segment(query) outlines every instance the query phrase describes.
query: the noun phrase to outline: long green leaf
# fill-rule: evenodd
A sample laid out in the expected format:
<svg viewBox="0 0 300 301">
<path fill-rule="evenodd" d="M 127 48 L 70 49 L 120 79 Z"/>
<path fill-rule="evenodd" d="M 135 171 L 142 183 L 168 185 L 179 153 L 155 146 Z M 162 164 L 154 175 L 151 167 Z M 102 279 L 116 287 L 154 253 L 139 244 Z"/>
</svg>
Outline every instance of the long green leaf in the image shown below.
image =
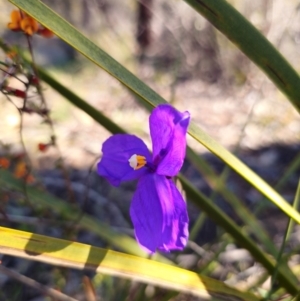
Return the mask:
<svg viewBox="0 0 300 301">
<path fill-rule="evenodd" d="M 108 118 L 100 111 L 95 109 L 94 107 L 90 105 L 76 94 L 67 88 L 46 72 L 43 68 L 38 68 L 39 75 L 43 81 L 44 81 L 50 86 L 64 97 L 70 102 L 87 114 L 95 120 L 104 127 L 108 129 L 111 133 L 115 134 L 120 133 L 125 133 L 124 129 L 112 121 Z"/>
<path fill-rule="evenodd" d="M 264 71 L 264 72 L 273 82 L 289 99 L 298 111 L 300 112 L 300 78 L 298 74 L 286 60 L 266 38 L 246 19 L 233 7 L 226 0 L 183 0 L 186 2 L 207 19 L 230 40 L 259 67 Z"/>
<path fill-rule="evenodd" d="M 100 273 L 123 277 L 142 282 L 173 290 L 185 292 L 207 299 L 215 297 L 221 300 L 241 300 L 258 301 L 259 299 L 252 294 L 236 290 L 227 286 L 221 282 L 177 267 L 130 255 L 70 241 L 58 239 L 26 232 L 0 227 L 0 253 L 12 255 L 50 264 L 84 270 L 91 270 Z"/>
<path fill-rule="evenodd" d="M 278 252 L 277 248 L 271 240 L 268 234 L 256 218 L 244 204 L 240 200 L 237 196 L 226 187 L 222 179 L 220 179 L 213 169 L 208 164 L 204 159 L 199 160 L 199 156 L 189 147 L 187 150 L 187 156 L 195 168 L 202 173 L 209 184 L 211 188 L 222 196 L 235 210 L 235 212 L 244 223 L 245 226 L 248 226 L 250 231 L 263 243 L 265 248 L 268 252 L 274 256 L 276 256 Z"/>
</svg>

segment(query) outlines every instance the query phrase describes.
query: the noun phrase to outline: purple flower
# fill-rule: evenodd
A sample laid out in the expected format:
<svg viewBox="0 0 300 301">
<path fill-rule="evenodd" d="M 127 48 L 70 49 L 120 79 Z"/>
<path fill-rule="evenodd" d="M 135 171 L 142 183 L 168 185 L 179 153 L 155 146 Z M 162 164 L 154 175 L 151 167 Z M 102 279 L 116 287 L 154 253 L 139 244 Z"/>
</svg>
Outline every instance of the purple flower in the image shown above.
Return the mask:
<svg viewBox="0 0 300 301">
<path fill-rule="evenodd" d="M 134 135 L 124 134 L 116 134 L 105 141 L 102 147 L 103 156 L 97 167 L 99 175 L 105 177 L 112 185 L 117 186 L 123 181 L 139 179 L 136 191 L 131 204 L 130 214 L 134 227 L 137 241 L 144 249 L 151 253 L 158 249 L 164 251 L 181 250 L 185 247 L 188 236 L 188 218 L 186 204 L 171 178 L 177 175 L 182 166 L 186 150 L 186 134 L 191 115 L 187 112 L 181 113 L 168 104 L 164 104 L 156 107 L 152 112 L 149 119 L 151 137 L 153 148 L 153 156 L 149 151 L 143 141 Z"/>
</svg>

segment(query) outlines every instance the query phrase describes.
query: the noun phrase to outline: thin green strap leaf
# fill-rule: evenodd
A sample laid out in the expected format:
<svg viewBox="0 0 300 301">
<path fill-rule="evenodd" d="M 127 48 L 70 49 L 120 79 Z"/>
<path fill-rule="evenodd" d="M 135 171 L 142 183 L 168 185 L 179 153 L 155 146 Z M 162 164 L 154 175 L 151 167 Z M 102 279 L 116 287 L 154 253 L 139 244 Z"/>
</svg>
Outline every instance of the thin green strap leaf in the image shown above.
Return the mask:
<svg viewBox="0 0 300 301">
<path fill-rule="evenodd" d="M 268 271 L 272 274 L 274 270 L 275 266 L 269 259 L 257 246 L 250 238 L 243 233 L 239 227 L 206 197 L 196 190 L 193 187 L 184 177 L 180 176 L 180 178 L 183 182 L 185 191 L 193 202 L 209 215 L 215 222 L 223 227 L 238 243 L 249 251 L 255 259 L 263 264 Z M 296 286 L 295 277 L 287 266 L 282 266 L 281 268 L 279 281 L 282 281 L 283 287 L 284 285 L 289 292 L 295 292 Z M 79 97 L 70 93 L 64 94 L 65 88 L 56 90 L 63 96 L 76 105 L 84 110 L 85 106 L 81 106 L 85 101 L 81 99 L 78 103 L 75 100 Z M 54 88 L 59 88 L 59 84 L 42 70 L 40 70 L 41 77 Z M 98 114 L 95 109 L 93 118 L 102 125 L 103 123 L 101 120 L 103 114 Z M 107 127 L 105 128 L 109 131 L 115 129 L 117 125 L 116 125 L 111 128 Z M 66 98 L 71 95 L 71 99 Z M 121 132 L 124 132 L 123 128 Z"/>
<path fill-rule="evenodd" d="M 300 166 L 300 153 L 297 154 L 297 155 L 286 169 L 283 176 L 280 179 L 276 185 L 277 189 L 278 189 L 282 188 L 283 184 L 284 186 L 288 180 L 289 179 L 290 179 L 292 175 L 296 173 Z"/>
<path fill-rule="evenodd" d="M 254 295 L 246 292 L 241 292 L 233 288 L 228 287 L 223 283 L 214 279 L 209 278 L 181 268 L 130 255 L 75 242 L 48 237 L 27 232 L 0 227 L 0 253 L 21 257 L 32 260 L 44 262 L 54 265 L 68 267 L 83 270 L 90 270 L 100 273 L 123 277 L 142 282 L 173 290 L 185 292 L 207 299 L 214 297 L 223 300 L 233 300 L 256 301 L 260 300 Z"/>
<path fill-rule="evenodd" d="M 142 99 L 153 106 L 166 102 L 165 100 L 144 83 L 83 35 L 67 22 L 55 13 L 45 5 L 39 1 L 33 0 L 8 0 L 33 17 L 46 27 L 53 31 L 57 35 L 92 61 L 109 73 Z M 199 128 L 192 122 L 189 128 L 189 134 L 208 149 L 215 154 L 234 170 L 247 180 L 248 182 L 270 200 L 290 217 L 300 224 L 300 214 L 296 211 L 273 189 L 255 173 L 238 159 Z"/>
<path fill-rule="evenodd" d="M 294 200 L 293 204 L 293 208 L 298 211 L 299 211 L 300 197 L 300 177 L 298 180 L 298 184 Z M 286 240 L 289 240 L 292 233 L 292 231 L 295 225 L 294 221 L 290 219 L 289 222 L 286 238 Z"/>
<path fill-rule="evenodd" d="M 191 124 L 189 130 L 190 135 L 199 141 L 200 140 L 204 146 L 214 153 L 228 165 L 239 174 L 244 178 L 254 187 L 290 217 L 300 224 L 300 215 L 290 204 L 285 201 L 283 197 L 279 194 L 270 186 L 255 173 L 231 153 L 224 148 L 205 133 L 198 128 L 195 124 Z"/>
<path fill-rule="evenodd" d="M 109 131 L 114 134 L 121 133 L 125 133 L 124 129 L 112 121 L 108 118 L 101 112 L 90 105 L 76 94 L 64 86 L 56 80 L 50 75 L 41 68 L 38 68 L 40 78 L 44 81 L 51 87 L 64 97 L 70 102 L 87 114 Z"/>
<path fill-rule="evenodd" d="M 214 191 L 218 193 L 234 208 L 235 208 L 235 212 L 244 223 L 244 225 L 249 226 L 250 231 L 261 241 L 268 252 L 274 256 L 276 256 L 278 252 L 277 248 L 271 240 L 268 234 L 256 218 L 244 204 L 240 200 L 237 196 L 226 187 L 224 182 L 218 176 L 205 160 L 199 157 L 191 148 L 187 148 L 187 156 L 193 165 L 204 177 Z"/>
<path fill-rule="evenodd" d="M 282 258 L 284 253 L 285 248 L 288 241 L 292 232 L 294 225 L 294 224 L 293 220 L 289 219 L 284 236 L 282 241 L 280 250 L 276 259 L 276 268 L 273 274 L 272 273 L 271 283 L 271 287 L 266 297 L 266 301 L 267 300 L 271 299 L 271 295 L 276 291 L 276 284 L 278 272 L 278 269 L 280 265 L 285 264 L 285 259 Z M 297 210 L 298 210 L 300 199 L 300 180 L 299 178 L 298 183 L 297 190 L 295 196 L 293 204 L 293 207 Z"/>
<path fill-rule="evenodd" d="M 300 78 L 298 74 L 286 60 L 266 38 L 245 18 L 233 7 L 226 1 L 221 0 L 184 0 L 203 16 L 207 19 L 230 40 L 259 67 L 288 98 L 300 113 Z"/>
</svg>

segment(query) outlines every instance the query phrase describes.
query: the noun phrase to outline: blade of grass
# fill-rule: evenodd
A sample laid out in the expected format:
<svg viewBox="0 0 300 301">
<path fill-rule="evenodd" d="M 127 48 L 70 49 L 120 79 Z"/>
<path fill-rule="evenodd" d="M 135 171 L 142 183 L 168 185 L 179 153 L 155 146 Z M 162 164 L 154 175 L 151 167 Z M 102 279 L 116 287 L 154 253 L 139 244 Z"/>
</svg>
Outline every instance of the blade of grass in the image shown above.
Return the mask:
<svg viewBox="0 0 300 301">
<path fill-rule="evenodd" d="M 184 0 L 198 12 L 209 21 L 230 40 L 247 56 L 249 57 L 251 61 L 257 65 L 288 98 L 292 103 L 296 109 L 300 112 L 300 77 L 288 62 L 264 36 L 245 18 L 232 6 L 227 1 L 221 0 Z"/>
<path fill-rule="evenodd" d="M 151 105 L 155 106 L 166 101 L 149 87 L 111 57 L 83 35 L 76 30 L 76 29 L 41 2 L 34 0 L 8 0 L 12 3 L 20 8 L 51 30 L 57 35 L 89 59 L 114 77 L 118 80 L 139 97 Z M 192 122 L 189 128 L 189 134 L 209 150 L 215 154 L 235 171 L 243 177 L 254 187 L 290 217 L 300 224 L 300 216 L 299 212 L 295 211 L 288 202 L 255 173 L 238 159 L 199 128 Z"/>
<path fill-rule="evenodd" d="M 276 266 L 273 274 L 271 280 L 271 287 L 267 295 L 266 300 L 272 299 L 271 298 L 272 294 L 276 291 L 276 287 L 275 286 L 277 279 L 279 266 L 281 265 L 283 260 L 282 258 L 286 244 L 290 237 L 294 224 L 293 220 L 289 219 L 283 239 L 279 252 L 276 259 Z M 300 200 L 300 180 L 299 178 L 297 189 L 294 200 L 293 205 L 294 209 L 298 211 Z"/>
<path fill-rule="evenodd" d="M 41 68 L 39 68 L 39 75 L 43 81 L 44 81 L 51 87 L 64 97 L 70 102 L 74 105 L 79 108 L 112 133 L 114 134 L 121 133 L 125 133 L 124 129 L 123 129 L 118 125 L 105 116 L 103 113 L 87 103 L 86 101 L 81 98 L 73 92 L 61 84 L 50 75 Z"/>
<path fill-rule="evenodd" d="M 299 210 L 300 198 L 300 179 L 299 177 L 297 189 L 294 200 L 293 204 L 293 208 L 298 211 Z M 285 239 L 286 241 L 289 240 L 293 227 L 294 229 L 295 223 L 292 219 L 289 219 L 289 221 L 286 235 Z"/>
<path fill-rule="evenodd" d="M 50 264 L 84 270 L 91 270 L 95 272 L 127 278 L 141 282 L 146 283 L 173 290 L 185 292 L 208 299 L 215 296 L 222 300 L 235 299 L 241 300 L 258 301 L 259 299 L 251 293 L 241 292 L 227 286 L 221 282 L 174 266 L 161 263 L 147 259 L 83 244 L 11 229 L 0 227 L 0 253 L 7 254 L 43 262 Z"/>
<path fill-rule="evenodd" d="M 195 225 L 194 223 L 193 227 L 190 232 L 189 239 L 189 240 L 193 241 L 194 240 L 201 229 L 206 219 L 206 214 L 203 212 L 201 212 L 196 220 Z"/>
<path fill-rule="evenodd" d="M 294 174 L 296 174 L 298 167 L 299 169 L 300 163 L 300 153 L 299 153 L 290 164 L 285 171 L 283 175 L 275 186 L 275 189 L 280 190 L 286 183 L 290 177 Z M 259 213 L 266 208 L 268 204 L 266 201 L 266 199 L 262 198 L 264 199 L 259 200 L 258 204 L 254 210 L 254 213 L 257 214 Z"/>
<path fill-rule="evenodd" d="M 295 172 L 296 172 L 300 165 L 300 152 L 294 159 L 285 171 L 285 173 L 284 174 L 276 185 L 277 189 L 280 189 Z"/>
</svg>

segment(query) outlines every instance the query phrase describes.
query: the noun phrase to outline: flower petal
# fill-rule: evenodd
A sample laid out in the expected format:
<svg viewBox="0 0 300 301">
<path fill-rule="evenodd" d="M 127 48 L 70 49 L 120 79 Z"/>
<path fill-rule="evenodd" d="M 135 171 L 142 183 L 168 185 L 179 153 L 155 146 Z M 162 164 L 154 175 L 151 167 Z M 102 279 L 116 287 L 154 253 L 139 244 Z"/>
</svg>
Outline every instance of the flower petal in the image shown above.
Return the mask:
<svg viewBox="0 0 300 301">
<path fill-rule="evenodd" d="M 152 253 L 159 249 L 163 251 L 180 250 L 184 248 L 186 244 L 188 235 L 188 218 L 186 205 L 181 195 L 172 181 L 163 176 L 158 175 L 154 173 L 148 173 L 140 178 L 137 189 L 134 195 L 130 210 L 131 218 L 134 226 L 136 238 L 140 245 L 147 251 Z"/>
<path fill-rule="evenodd" d="M 156 172 L 161 175 L 170 176 L 176 176 L 182 166 L 186 150 L 186 134 L 190 119 L 190 115 L 187 111 L 183 113 L 178 111 L 170 105 L 166 104 L 157 106 L 151 113 L 149 122 L 150 124 L 150 131 L 153 147 L 153 163 L 158 165 Z"/>
<path fill-rule="evenodd" d="M 185 201 L 172 180 L 166 179 L 167 185 L 167 191 L 165 186 L 161 184 L 157 186 L 158 192 L 161 197 L 164 195 L 167 201 L 163 204 L 167 205 L 165 209 L 165 214 L 167 211 L 168 219 L 166 219 L 165 224 L 162 235 L 161 246 L 158 248 L 163 251 L 176 250 L 182 250 L 186 245 L 188 238 L 189 233 L 188 226 L 189 220 Z M 169 198 L 171 197 L 172 203 Z"/>
<path fill-rule="evenodd" d="M 146 145 L 141 139 L 133 135 L 123 134 L 116 134 L 107 139 L 103 144 L 102 149 L 103 156 L 97 166 L 98 174 L 106 178 L 112 185 L 117 186 L 123 181 L 126 181 L 136 179 L 140 177 L 147 172 L 147 168 L 143 167 L 135 171 L 130 165 L 128 160 L 135 154 L 140 155 L 146 157 L 147 162 L 151 162 L 151 157 Z"/>
</svg>

